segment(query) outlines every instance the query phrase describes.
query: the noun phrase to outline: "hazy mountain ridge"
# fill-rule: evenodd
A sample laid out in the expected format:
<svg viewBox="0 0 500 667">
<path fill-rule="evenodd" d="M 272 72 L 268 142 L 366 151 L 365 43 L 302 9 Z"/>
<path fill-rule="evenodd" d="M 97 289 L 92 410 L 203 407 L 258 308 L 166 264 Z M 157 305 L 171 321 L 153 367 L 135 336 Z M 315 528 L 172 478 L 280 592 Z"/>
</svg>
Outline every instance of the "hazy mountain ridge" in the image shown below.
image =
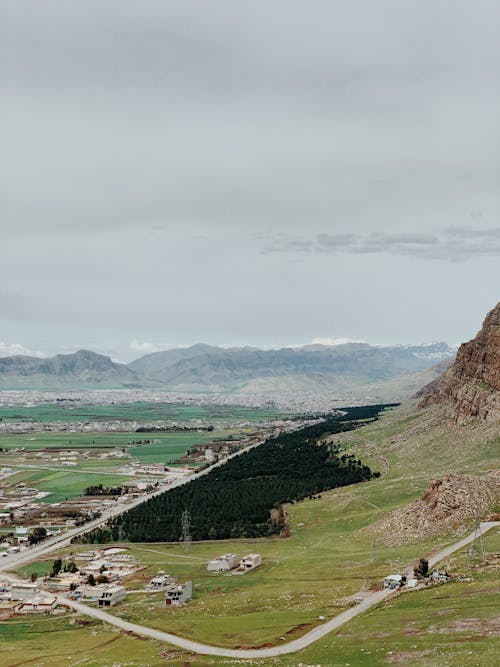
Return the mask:
<svg viewBox="0 0 500 667">
<path fill-rule="evenodd" d="M 327 391 L 345 393 L 356 387 L 364 387 L 374 383 L 392 382 L 394 390 L 398 391 L 392 380 L 411 375 L 414 383 L 420 373 L 433 366 L 438 359 L 450 359 L 455 352 L 444 343 L 416 346 L 375 347 L 364 343 L 348 343 L 337 346 L 311 346 L 265 350 L 249 347 L 228 349 L 201 344 L 148 354 L 127 365 L 113 362 L 109 357 L 85 350 L 44 359 L 21 356 L 0 358 L 0 389 L 139 388 L 167 388 L 181 392 L 198 391 L 212 391 L 259 392 L 259 387 L 266 392 L 297 392 Z M 422 384 L 434 377 L 433 373 L 422 378 Z"/>
<path fill-rule="evenodd" d="M 132 370 L 125 365 L 113 362 L 109 357 L 86 350 L 80 350 L 71 354 L 61 354 L 48 358 L 42 358 L 23 356 L 4 357 L 0 359 L 0 389 L 8 389 L 39 388 L 43 389 L 56 388 L 54 389 L 113 387 L 134 388 L 142 386 L 142 379 Z"/>
<path fill-rule="evenodd" d="M 147 366 L 143 358 L 129 365 L 135 370 L 142 369 L 146 376 L 168 386 L 205 385 L 238 388 L 256 379 L 292 376 L 324 376 L 347 377 L 351 381 L 362 384 L 417 372 L 435 364 L 437 360 L 452 357 L 455 352 L 444 343 L 436 343 L 429 346 L 408 346 L 376 347 L 363 343 L 349 343 L 336 346 L 307 346 L 303 348 L 283 348 L 275 350 L 260 350 L 252 348 L 220 348 L 202 349 L 198 346 L 184 350 L 182 357 L 172 363 L 174 351 L 160 352 L 148 355 Z"/>
</svg>

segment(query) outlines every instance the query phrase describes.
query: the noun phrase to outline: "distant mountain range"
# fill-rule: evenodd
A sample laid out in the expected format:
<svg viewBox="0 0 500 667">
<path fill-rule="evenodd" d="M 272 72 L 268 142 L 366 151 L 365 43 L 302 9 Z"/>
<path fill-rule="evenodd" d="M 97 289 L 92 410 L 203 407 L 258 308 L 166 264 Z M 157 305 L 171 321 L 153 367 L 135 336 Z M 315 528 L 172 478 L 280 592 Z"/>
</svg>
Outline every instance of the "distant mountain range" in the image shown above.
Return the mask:
<svg viewBox="0 0 500 667">
<path fill-rule="evenodd" d="M 371 346 L 365 343 L 350 343 L 334 346 L 310 345 L 299 348 L 264 350 L 248 347 L 227 349 L 201 344 L 148 354 L 127 365 L 114 362 L 108 357 L 85 350 L 43 359 L 35 357 L 17 356 L 0 358 L 0 389 L 45 389 L 58 390 L 108 388 L 153 388 L 183 392 L 201 392 L 265 393 L 330 391 L 345 395 L 355 388 L 377 387 L 382 390 L 385 384 L 407 395 L 435 377 L 436 371 L 430 370 L 436 363 L 453 359 L 455 352 L 445 342 L 426 345 L 390 346 Z M 403 389 L 408 376 L 408 393 Z"/>
</svg>

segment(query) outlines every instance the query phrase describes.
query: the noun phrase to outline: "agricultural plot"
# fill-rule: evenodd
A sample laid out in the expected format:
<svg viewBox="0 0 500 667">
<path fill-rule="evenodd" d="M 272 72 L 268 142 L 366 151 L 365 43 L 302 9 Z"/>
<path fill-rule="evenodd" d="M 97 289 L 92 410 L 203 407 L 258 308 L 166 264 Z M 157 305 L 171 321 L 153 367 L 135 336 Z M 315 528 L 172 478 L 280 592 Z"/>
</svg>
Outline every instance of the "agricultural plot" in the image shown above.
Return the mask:
<svg viewBox="0 0 500 667">
<path fill-rule="evenodd" d="M 226 430 L 207 432 L 197 432 L 181 431 L 165 433 L 110 432 L 102 433 L 57 433 L 51 432 L 20 434 L 0 434 L 0 447 L 5 449 L 24 448 L 28 450 L 59 449 L 91 450 L 108 449 L 116 447 L 129 447 L 129 451 L 132 456 L 145 463 L 164 463 L 170 462 L 183 455 L 192 445 L 200 443 L 208 443 L 231 436 L 235 437 L 248 435 L 251 429 L 226 429 Z M 144 444 L 130 447 L 131 442 L 144 440 L 157 441 L 153 444 Z"/>
<path fill-rule="evenodd" d="M 73 470 L 69 471 L 37 470 L 23 470 L 8 478 L 9 483 L 14 483 L 24 482 L 28 485 L 50 494 L 41 499 L 41 502 L 50 503 L 62 502 L 66 499 L 70 499 L 83 494 L 87 486 L 102 484 L 106 486 L 118 485 L 131 478 L 124 475 L 103 474 L 77 471 Z"/>
<path fill-rule="evenodd" d="M 242 422 L 250 421 L 255 422 L 282 417 L 284 412 L 269 408 L 255 408 L 243 406 L 221 405 L 190 405 L 140 402 L 124 404 L 102 405 L 85 405 L 78 402 L 72 403 L 61 402 L 41 404 L 29 407 L 0 405 L 0 419 L 6 422 L 32 421 L 39 422 L 75 422 L 98 421 L 140 421 L 144 422 L 201 420 L 216 423 L 221 421 Z"/>
</svg>

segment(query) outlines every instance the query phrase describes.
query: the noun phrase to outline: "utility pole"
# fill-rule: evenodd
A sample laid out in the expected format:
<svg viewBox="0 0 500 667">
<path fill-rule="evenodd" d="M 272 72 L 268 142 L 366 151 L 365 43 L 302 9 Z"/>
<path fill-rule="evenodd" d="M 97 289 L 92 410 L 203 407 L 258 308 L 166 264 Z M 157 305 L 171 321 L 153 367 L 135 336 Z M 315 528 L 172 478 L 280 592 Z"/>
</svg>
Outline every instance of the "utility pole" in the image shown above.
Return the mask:
<svg viewBox="0 0 500 667">
<path fill-rule="evenodd" d="M 191 550 L 192 537 L 190 532 L 191 522 L 191 515 L 187 508 L 185 508 L 181 516 L 181 536 L 180 540 L 183 544 L 185 552 Z"/>
</svg>

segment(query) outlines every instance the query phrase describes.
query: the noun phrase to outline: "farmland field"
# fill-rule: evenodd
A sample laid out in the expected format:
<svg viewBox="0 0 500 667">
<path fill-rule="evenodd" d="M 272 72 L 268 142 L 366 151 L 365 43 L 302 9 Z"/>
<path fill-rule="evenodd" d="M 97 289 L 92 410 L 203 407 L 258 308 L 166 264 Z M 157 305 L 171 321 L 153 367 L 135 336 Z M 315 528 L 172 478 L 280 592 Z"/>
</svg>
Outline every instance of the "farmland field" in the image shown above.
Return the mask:
<svg viewBox="0 0 500 667">
<path fill-rule="evenodd" d="M 190 405 L 140 402 L 124 404 L 102 405 L 92 405 L 62 402 L 41 404 L 33 406 L 14 406 L 0 405 L 0 419 L 6 422 L 33 421 L 46 422 L 74 422 L 97 421 L 140 421 L 145 422 L 202 420 L 216 423 L 222 421 L 240 422 L 264 420 L 281 417 L 284 412 L 269 408 L 256 408 L 241 406 L 217 405 Z"/>
<path fill-rule="evenodd" d="M 125 475 L 102 474 L 85 472 L 67 471 L 39 470 L 23 470 L 8 478 L 10 483 L 26 482 L 28 486 L 32 486 L 41 491 L 50 493 L 42 499 L 41 502 L 50 503 L 63 502 L 66 498 L 70 499 L 83 494 L 87 486 L 101 484 L 108 486 L 118 485 L 131 478 Z"/>
<path fill-rule="evenodd" d="M 252 429 L 224 429 L 226 430 L 206 432 L 176 431 L 165 433 L 107 432 L 92 433 L 44 432 L 18 434 L 4 433 L 0 434 L 0 448 L 12 449 L 22 447 L 28 450 L 57 449 L 104 449 L 118 447 L 126 447 L 133 441 L 156 440 L 158 444 L 140 445 L 130 448 L 130 455 L 144 462 L 168 462 L 182 455 L 194 444 L 211 442 L 231 436 L 247 435 Z"/>
</svg>

